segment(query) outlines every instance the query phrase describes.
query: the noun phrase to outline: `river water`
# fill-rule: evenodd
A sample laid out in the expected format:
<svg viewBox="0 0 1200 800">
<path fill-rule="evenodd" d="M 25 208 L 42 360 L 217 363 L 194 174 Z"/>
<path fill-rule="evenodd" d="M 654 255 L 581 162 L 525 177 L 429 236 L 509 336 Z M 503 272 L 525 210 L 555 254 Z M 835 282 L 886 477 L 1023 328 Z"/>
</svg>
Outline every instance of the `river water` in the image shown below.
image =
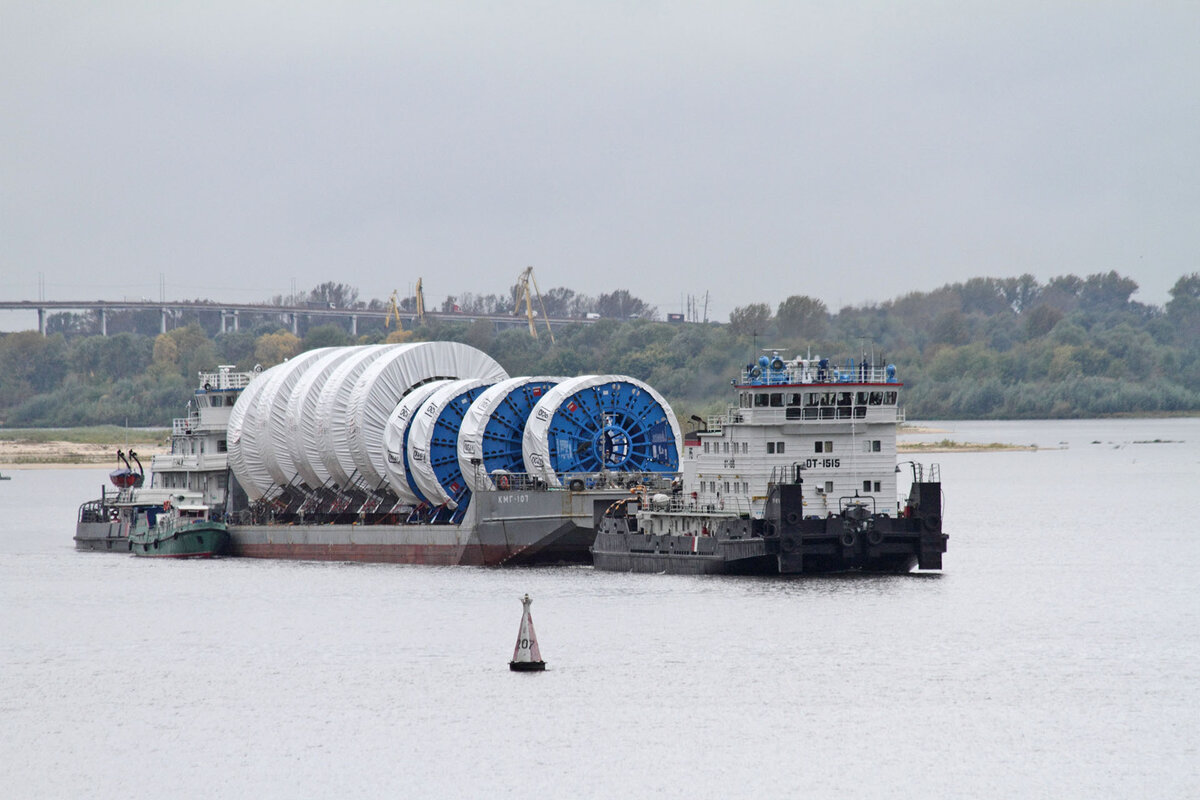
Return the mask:
<svg viewBox="0 0 1200 800">
<path fill-rule="evenodd" d="M 949 547 L 942 574 L 771 579 L 605 574 L 586 568 L 505 570 L 238 560 L 159 562 L 72 550 L 76 505 L 97 493 L 107 470 L 20 470 L 0 486 L 0 785 L 4 797 L 679 797 L 1193 797 L 1200 796 L 1200 600 L 1200 533 L 1192 511 L 1200 484 L 1200 419 L 926 424 L 941 430 L 904 438 L 1038 444 L 1038 451 L 923 455 L 941 466 Z M 507 668 L 526 591 L 548 672 L 514 675 Z"/>
</svg>

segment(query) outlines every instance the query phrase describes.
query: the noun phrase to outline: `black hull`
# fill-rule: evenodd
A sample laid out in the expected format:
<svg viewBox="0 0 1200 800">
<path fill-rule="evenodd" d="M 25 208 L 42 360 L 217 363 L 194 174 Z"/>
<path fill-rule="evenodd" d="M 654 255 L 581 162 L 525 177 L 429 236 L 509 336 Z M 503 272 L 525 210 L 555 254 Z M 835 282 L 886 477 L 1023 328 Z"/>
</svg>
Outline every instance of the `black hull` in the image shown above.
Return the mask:
<svg viewBox="0 0 1200 800">
<path fill-rule="evenodd" d="M 642 573 L 759 575 L 816 574 L 858 571 L 888 573 L 907 573 L 920 565 L 922 569 L 941 569 L 940 553 L 927 555 L 922 564 L 920 536 L 903 541 L 887 541 L 876 546 L 844 546 L 838 541 L 822 534 L 800 539 L 788 553 L 781 552 L 781 539 L 756 538 L 731 540 L 709 537 L 710 552 L 693 551 L 695 538 L 679 536 L 652 536 L 635 533 L 604 532 L 597 535 L 592 552 L 594 566 L 599 570 Z M 940 543 L 932 542 L 934 549 Z"/>
<path fill-rule="evenodd" d="M 853 572 L 906 573 L 915 569 L 940 570 L 948 538 L 941 530 L 940 505 L 934 505 L 934 498 L 940 499 L 940 485 L 925 483 L 916 487 L 927 495 L 923 513 L 910 513 L 921 508 L 914 501 L 907 516 L 896 517 L 866 513 L 861 507 L 824 518 L 802 518 L 804 508 L 799 486 L 773 486 L 764 520 L 714 516 L 707 519 L 692 512 L 682 516 L 704 533 L 650 534 L 640 532 L 638 516 L 619 513 L 602 518 L 592 550 L 594 567 L 601 570 L 645 573 L 783 575 Z M 663 512 L 663 525 L 652 521 L 647 529 L 669 528 L 671 513 Z"/>
</svg>

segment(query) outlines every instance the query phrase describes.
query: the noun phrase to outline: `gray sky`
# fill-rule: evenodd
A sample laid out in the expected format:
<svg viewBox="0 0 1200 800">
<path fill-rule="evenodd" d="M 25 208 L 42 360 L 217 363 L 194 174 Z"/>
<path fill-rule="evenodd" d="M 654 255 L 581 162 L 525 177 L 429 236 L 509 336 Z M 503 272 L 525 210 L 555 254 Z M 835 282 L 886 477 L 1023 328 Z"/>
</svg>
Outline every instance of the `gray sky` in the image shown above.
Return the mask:
<svg viewBox="0 0 1200 800">
<path fill-rule="evenodd" d="M 158 298 L 161 276 L 168 299 L 259 300 L 333 280 L 355 285 L 364 299 L 406 291 L 421 276 L 432 305 L 449 293 L 503 293 L 530 263 L 543 290 L 562 284 L 591 295 L 624 287 L 666 311 L 679 311 L 681 295 L 710 293 L 710 318 L 723 319 L 738 305 L 809 293 L 835 309 L 979 276 L 1080 274 L 1116 270 L 1140 283 L 1136 299 L 1161 305 L 1178 276 L 1200 269 L 1200 5 L 1194 2 L 562 2 L 120 3 L 0 0 L 0 299 L 38 299 L 40 274 L 46 299 Z M 27 315 L 0 321 L 8 329 L 35 325 Z"/>
</svg>

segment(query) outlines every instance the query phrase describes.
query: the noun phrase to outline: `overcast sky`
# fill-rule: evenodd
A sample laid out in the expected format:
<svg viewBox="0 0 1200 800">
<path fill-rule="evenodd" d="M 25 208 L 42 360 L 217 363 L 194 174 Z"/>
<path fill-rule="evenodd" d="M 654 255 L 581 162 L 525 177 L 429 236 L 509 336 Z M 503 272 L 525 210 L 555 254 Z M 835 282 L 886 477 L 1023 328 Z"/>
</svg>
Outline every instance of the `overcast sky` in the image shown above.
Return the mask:
<svg viewBox="0 0 1200 800">
<path fill-rule="evenodd" d="M 624 287 L 667 312 L 680 310 L 681 296 L 709 294 L 709 317 L 723 321 L 735 306 L 808 293 L 835 309 L 979 276 L 1086 274 L 1115 270 L 1139 282 L 1138 300 L 1161 305 L 1178 276 L 1200 270 L 1200 3 L 1192 2 L 659 2 L 119 2 L 0 2 L 0 300 L 159 298 L 161 279 L 167 299 L 263 300 L 331 280 L 356 286 L 363 300 L 406 291 L 421 276 L 431 305 L 450 293 L 503 293 L 529 264 L 543 290 L 563 285 L 591 295 Z M 37 321 L 27 314 L 0 327 L 31 328 Z"/>
</svg>

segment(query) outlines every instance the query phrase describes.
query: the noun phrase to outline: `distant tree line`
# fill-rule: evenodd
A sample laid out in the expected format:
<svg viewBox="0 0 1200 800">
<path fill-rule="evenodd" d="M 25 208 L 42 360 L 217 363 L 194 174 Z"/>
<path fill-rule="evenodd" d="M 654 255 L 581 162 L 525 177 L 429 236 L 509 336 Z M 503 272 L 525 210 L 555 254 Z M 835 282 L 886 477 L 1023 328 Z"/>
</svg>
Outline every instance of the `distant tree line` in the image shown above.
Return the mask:
<svg viewBox="0 0 1200 800">
<path fill-rule="evenodd" d="M 1036 418 L 1200 412 L 1200 272 L 1178 279 L 1164 308 L 1132 301 L 1137 283 L 1111 272 L 1084 277 L 1060 276 L 1042 285 L 1030 275 L 1009 279 L 977 278 L 881 303 L 846 307 L 832 313 L 820 299 L 795 294 L 772 306 L 759 302 L 734 309 L 727 324 L 662 323 L 655 309 L 623 289 L 589 299 L 562 287 L 544 293 L 550 316 L 605 315 L 598 322 L 557 326 L 555 345 L 520 328 L 498 331 L 493 323 L 470 314 L 511 314 L 516 297 L 462 295 L 454 299 L 463 314 L 402 331 L 361 323 L 353 337 L 342 320 L 303 327 L 298 337 L 276 317 L 243 315 L 240 331 L 220 332 L 219 305 L 201 300 L 183 325 L 160 335 L 158 311 L 109 313 L 107 337 L 101 337 L 88 314 L 54 314 L 45 337 L 32 330 L 0 336 L 0 424 L 8 426 L 72 426 L 92 424 L 167 425 L 194 390 L 197 373 L 224 364 L 268 367 L 307 349 L 361 343 L 438 340 L 463 342 L 487 351 L 512 374 L 624 373 L 651 383 L 670 400 L 681 418 L 719 410 L 728 401 L 729 379 L 764 350 L 897 364 L 909 418 Z M 302 301 L 347 308 L 386 308 L 384 301 L 361 302 L 354 288 L 331 281 L 302 296 Z M 294 305 L 293 298 L 275 297 L 274 305 Z"/>
</svg>

